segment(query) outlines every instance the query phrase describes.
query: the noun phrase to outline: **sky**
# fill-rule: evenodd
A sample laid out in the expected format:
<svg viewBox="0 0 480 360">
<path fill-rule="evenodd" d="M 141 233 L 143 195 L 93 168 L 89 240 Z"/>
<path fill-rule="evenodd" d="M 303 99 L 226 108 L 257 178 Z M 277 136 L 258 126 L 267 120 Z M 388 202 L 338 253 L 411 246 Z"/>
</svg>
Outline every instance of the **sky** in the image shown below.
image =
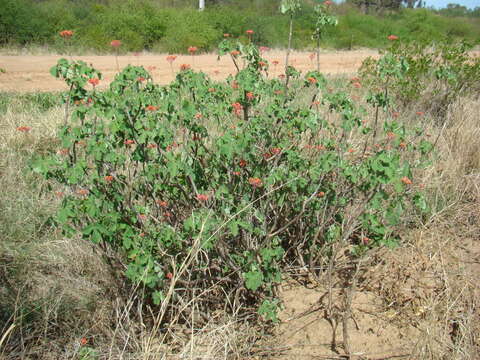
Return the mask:
<svg viewBox="0 0 480 360">
<path fill-rule="evenodd" d="M 426 6 L 428 7 L 432 6 L 438 9 L 441 8 L 446 7 L 447 4 L 452 3 L 459 4 L 467 7 L 472 9 L 478 6 L 480 7 L 480 0 L 426 0 Z"/>
</svg>

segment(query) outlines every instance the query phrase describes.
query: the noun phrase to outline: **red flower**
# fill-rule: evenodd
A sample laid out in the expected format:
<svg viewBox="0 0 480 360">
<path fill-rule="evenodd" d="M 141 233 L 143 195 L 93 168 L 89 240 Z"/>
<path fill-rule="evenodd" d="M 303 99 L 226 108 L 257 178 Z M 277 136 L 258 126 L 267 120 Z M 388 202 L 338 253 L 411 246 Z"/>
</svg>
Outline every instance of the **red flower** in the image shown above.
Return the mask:
<svg viewBox="0 0 480 360">
<path fill-rule="evenodd" d="M 393 41 L 398 40 L 399 38 L 398 36 L 394 35 L 389 35 L 387 38 L 388 40 Z"/>
<path fill-rule="evenodd" d="M 259 64 L 260 68 L 263 68 L 267 66 L 267 63 L 263 61 L 259 61 Z"/>
<path fill-rule="evenodd" d="M 73 36 L 74 32 L 71 30 L 64 30 L 59 33 L 61 37 L 68 39 Z"/>
<path fill-rule="evenodd" d="M 237 102 L 235 103 L 232 104 L 232 105 L 234 113 L 239 116 L 240 115 L 241 115 L 243 108 L 241 104 Z"/>
<path fill-rule="evenodd" d="M 170 63 L 171 63 L 176 60 L 177 56 L 175 55 L 170 55 L 166 57 L 166 60 Z"/>
<path fill-rule="evenodd" d="M 266 152 L 268 153 L 265 153 L 262 155 L 265 160 L 267 160 L 273 156 L 270 152 Z"/>
<path fill-rule="evenodd" d="M 365 245 L 367 245 L 371 240 L 371 239 L 367 237 L 363 237 L 362 239 L 362 243 Z"/>
<path fill-rule="evenodd" d="M 405 176 L 401 178 L 402 183 L 404 183 L 406 185 L 410 185 L 412 184 L 412 180 L 411 180 L 407 177 Z"/>
<path fill-rule="evenodd" d="M 315 84 L 317 83 L 317 79 L 316 79 L 312 77 L 308 77 L 307 79 L 310 84 Z"/>
<path fill-rule="evenodd" d="M 121 42 L 120 40 L 115 40 L 111 41 L 110 45 L 114 48 L 116 48 L 116 49 L 120 47 L 122 43 Z"/>
<path fill-rule="evenodd" d="M 193 55 L 196 51 L 197 53 L 198 48 L 194 46 L 190 46 L 188 49 L 188 52 Z"/>
<path fill-rule="evenodd" d="M 81 195 L 82 196 L 87 195 L 89 194 L 89 190 L 87 189 L 79 189 L 76 191 L 77 195 Z"/>
<path fill-rule="evenodd" d="M 124 143 L 126 145 L 131 145 L 135 143 L 135 141 L 133 140 L 125 140 Z"/>
<path fill-rule="evenodd" d="M 152 105 L 148 105 L 145 109 L 147 110 L 145 111 L 154 111 L 158 110 L 158 107 Z"/>
<path fill-rule="evenodd" d="M 156 203 L 161 207 L 166 208 L 168 205 L 167 201 L 157 200 L 156 199 Z"/>
<path fill-rule="evenodd" d="M 353 153 L 356 151 L 352 148 L 351 148 L 347 150 L 349 153 Z"/>
<path fill-rule="evenodd" d="M 399 112 L 392 112 L 392 117 L 394 118 L 398 118 L 400 114 Z"/>
<path fill-rule="evenodd" d="M 55 194 L 58 198 L 62 198 L 64 196 L 64 192 L 60 191 L 56 192 Z"/>
<path fill-rule="evenodd" d="M 272 63 L 273 65 L 277 66 L 279 63 L 279 61 L 277 60 L 273 60 Z"/>
<path fill-rule="evenodd" d="M 80 340 L 80 344 L 81 346 L 85 346 L 88 342 L 88 340 L 84 337 L 83 336 Z"/>
<path fill-rule="evenodd" d="M 254 34 L 254 31 L 250 29 L 248 30 L 246 30 L 246 34 L 250 36 Z"/>
<path fill-rule="evenodd" d="M 92 85 L 94 87 L 98 85 L 100 80 L 97 78 L 90 78 L 89 80 L 88 78 L 88 83 Z"/>
<path fill-rule="evenodd" d="M 354 82 L 353 81 L 352 86 L 358 89 L 359 88 L 361 88 L 361 83 L 359 82 Z"/>
<path fill-rule="evenodd" d="M 231 36 L 229 33 L 224 33 L 223 36 L 225 38 L 227 38 Z"/>
<path fill-rule="evenodd" d="M 321 191 L 319 192 L 315 195 L 319 198 L 321 198 L 325 196 L 325 192 Z"/>
<path fill-rule="evenodd" d="M 333 4 L 333 2 L 329 0 L 325 0 L 327 1 L 324 1 L 324 5 L 329 6 Z"/>
<path fill-rule="evenodd" d="M 234 50 L 230 52 L 231 55 L 235 57 L 238 57 L 236 56 L 240 55 L 240 51 L 236 50 Z"/>
<path fill-rule="evenodd" d="M 189 69 L 190 69 L 190 65 L 188 64 L 183 64 L 180 66 L 180 70 L 183 71 L 185 71 Z"/>
<path fill-rule="evenodd" d="M 21 127 L 17 127 L 16 130 L 21 132 L 25 132 L 25 133 L 30 131 L 31 129 L 31 127 L 27 126 L 19 126 Z"/>
<path fill-rule="evenodd" d="M 232 174 L 236 176 L 240 176 L 241 173 L 238 171 L 233 171 Z"/>
<path fill-rule="evenodd" d="M 275 147 L 271 149 L 271 153 L 275 155 L 279 154 L 281 152 L 281 148 L 277 147 Z"/>
<path fill-rule="evenodd" d="M 386 134 L 389 139 L 393 139 L 395 137 L 395 133 L 391 132 L 387 132 L 387 134 Z"/>
<path fill-rule="evenodd" d="M 195 119 L 200 119 L 204 116 L 200 113 L 197 113 L 194 115 Z"/>
<path fill-rule="evenodd" d="M 209 195 L 203 194 L 198 194 L 196 197 L 198 201 L 202 201 L 203 202 L 207 201 L 209 197 L 207 196 Z"/>
<path fill-rule="evenodd" d="M 246 96 L 248 100 L 253 100 L 255 96 L 252 92 L 248 92 L 247 91 Z"/>
<path fill-rule="evenodd" d="M 421 111 L 417 111 L 416 114 L 416 115 L 421 116 L 423 116 L 425 113 Z"/>
<path fill-rule="evenodd" d="M 137 81 L 142 82 L 146 80 L 144 77 L 139 77 L 138 76 Z"/>
<path fill-rule="evenodd" d="M 169 272 L 165 274 L 165 277 L 168 279 L 172 279 L 173 278 L 173 274 L 170 272 Z"/>
<path fill-rule="evenodd" d="M 401 142 L 399 145 L 400 148 L 405 149 L 407 146 L 408 145 L 404 142 Z"/>
<path fill-rule="evenodd" d="M 243 168 L 247 165 L 247 164 L 246 160 L 242 159 L 239 161 L 239 166 Z"/>
<path fill-rule="evenodd" d="M 114 178 L 113 176 L 109 175 L 104 177 L 105 181 L 110 182 L 112 182 Z"/>
<path fill-rule="evenodd" d="M 255 178 L 249 178 L 249 184 L 253 186 L 254 187 L 260 187 L 264 184 L 262 184 L 262 180 L 259 178 L 253 177 Z"/>
</svg>

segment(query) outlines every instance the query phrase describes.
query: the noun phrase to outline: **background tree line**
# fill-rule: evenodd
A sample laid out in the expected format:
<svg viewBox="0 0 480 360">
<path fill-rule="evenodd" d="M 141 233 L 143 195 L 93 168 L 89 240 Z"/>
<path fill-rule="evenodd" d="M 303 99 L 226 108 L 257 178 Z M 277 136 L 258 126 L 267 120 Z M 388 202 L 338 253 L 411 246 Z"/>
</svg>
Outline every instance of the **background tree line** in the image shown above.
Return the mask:
<svg viewBox="0 0 480 360">
<path fill-rule="evenodd" d="M 278 0 L 206 0 L 206 9 L 202 12 L 197 12 L 198 0 L 2 0 L 2 9 L 0 16 L 0 46 L 46 46 L 57 52 L 64 52 L 66 44 L 70 51 L 82 52 L 91 51 L 102 53 L 110 51 L 109 43 L 113 39 L 120 39 L 123 43 L 121 51 L 139 51 L 145 49 L 150 51 L 179 53 L 184 52 L 193 44 L 203 51 L 213 51 L 225 32 L 239 38 L 245 35 L 245 29 L 255 29 L 254 39 L 258 44 L 273 47 L 285 47 L 288 36 L 288 19 L 278 12 Z M 421 0 L 365 0 L 349 0 L 341 4 L 332 5 L 332 11 L 339 17 L 339 26 L 325 33 L 321 46 L 330 48 L 347 49 L 358 47 L 381 48 L 387 44 L 386 35 L 394 33 L 403 39 L 428 40 L 465 39 L 475 42 L 480 38 L 480 22 L 478 16 L 478 9 L 473 11 L 457 5 L 453 5 L 439 11 L 417 7 L 422 6 Z M 297 49 L 310 49 L 315 45 L 312 39 L 315 23 L 312 7 L 319 1 L 313 0 L 303 0 L 301 11 L 296 15 L 293 47 Z M 58 36 L 58 31 L 69 29 L 75 32 L 71 42 L 67 44 Z"/>
</svg>

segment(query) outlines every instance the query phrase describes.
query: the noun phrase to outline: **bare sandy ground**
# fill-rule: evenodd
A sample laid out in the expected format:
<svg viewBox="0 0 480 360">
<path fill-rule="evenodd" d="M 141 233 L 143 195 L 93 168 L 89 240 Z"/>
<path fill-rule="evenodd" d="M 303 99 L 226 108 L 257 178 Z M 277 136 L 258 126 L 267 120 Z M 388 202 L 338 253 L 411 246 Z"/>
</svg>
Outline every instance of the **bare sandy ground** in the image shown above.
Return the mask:
<svg viewBox="0 0 480 360">
<path fill-rule="evenodd" d="M 0 91 L 15 91 L 19 92 L 63 90 L 67 88 L 64 83 L 50 76 L 49 69 L 63 56 L 53 55 L 20 55 L 18 56 L 0 56 L 0 68 L 4 69 L 6 73 L 0 73 Z M 165 84 L 171 81 L 182 64 L 190 64 L 194 70 L 202 70 L 214 79 L 222 79 L 235 72 L 235 68 L 229 56 L 225 56 L 218 60 L 217 55 L 213 54 L 200 55 L 193 57 L 186 55 L 179 55 L 171 66 L 166 60 L 166 55 L 141 54 L 136 56 L 128 55 L 118 57 L 119 68 L 122 68 L 128 64 L 141 65 L 150 70 L 155 82 Z M 377 51 L 367 50 L 360 50 L 356 51 L 345 51 L 322 53 L 320 57 L 321 69 L 325 74 L 351 74 L 355 73 L 365 58 L 378 55 Z M 103 75 L 102 86 L 106 86 L 117 71 L 115 56 L 73 56 L 77 60 L 83 60 L 101 71 Z M 315 60 L 310 60 L 310 52 L 293 52 L 290 57 L 292 65 L 303 71 L 314 69 L 316 65 Z M 271 50 L 263 55 L 268 61 L 279 60 L 279 65 L 270 67 L 270 76 L 277 76 L 283 72 L 285 57 L 285 51 Z"/>
</svg>

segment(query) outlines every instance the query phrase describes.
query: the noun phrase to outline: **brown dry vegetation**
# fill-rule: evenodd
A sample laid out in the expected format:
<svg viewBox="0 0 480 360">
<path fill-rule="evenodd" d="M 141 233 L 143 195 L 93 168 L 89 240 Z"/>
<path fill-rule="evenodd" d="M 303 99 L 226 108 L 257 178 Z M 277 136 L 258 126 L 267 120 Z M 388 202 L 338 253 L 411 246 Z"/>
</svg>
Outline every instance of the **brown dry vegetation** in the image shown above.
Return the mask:
<svg viewBox="0 0 480 360">
<path fill-rule="evenodd" d="M 232 315 L 219 314 L 199 327 L 194 317 L 188 326 L 158 324 L 163 313 L 143 307 L 140 291 L 134 292 L 123 285 L 103 262 L 93 246 L 84 240 L 63 238 L 50 220 L 59 201 L 47 182 L 28 172 L 28 161 L 34 155 L 56 147 L 56 127 L 63 121 L 63 109 L 57 108 L 44 112 L 26 112 L 19 103 L 10 104 L 6 112 L 0 116 L 0 227 L 3 237 L 0 247 L 0 359 L 80 359 L 80 338 L 85 337 L 100 359 L 341 359 L 347 345 L 353 359 L 478 359 L 480 355 L 480 293 L 477 279 L 480 274 L 480 126 L 478 119 L 480 104 L 478 97 L 464 97 L 451 104 L 444 119 L 437 119 L 428 114 L 419 120 L 414 106 L 401 112 L 403 121 L 425 127 L 436 144 L 435 159 L 429 167 L 416 175 L 415 182 L 424 184 L 428 191 L 433 212 L 427 219 L 412 218 L 411 225 L 402 230 L 403 246 L 395 249 L 380 248 L 361 261 L 355 272 L 345 258 L 339 257 L 329 277 L 327 271 L 314 278 L 302 269 L 292 269 L 280 292 L 284 305 L 278 326 L 264 328 Z M 28 133 L 19 133 L 15 127 L 28 124 L 33 129 Z"/>
</svg>

